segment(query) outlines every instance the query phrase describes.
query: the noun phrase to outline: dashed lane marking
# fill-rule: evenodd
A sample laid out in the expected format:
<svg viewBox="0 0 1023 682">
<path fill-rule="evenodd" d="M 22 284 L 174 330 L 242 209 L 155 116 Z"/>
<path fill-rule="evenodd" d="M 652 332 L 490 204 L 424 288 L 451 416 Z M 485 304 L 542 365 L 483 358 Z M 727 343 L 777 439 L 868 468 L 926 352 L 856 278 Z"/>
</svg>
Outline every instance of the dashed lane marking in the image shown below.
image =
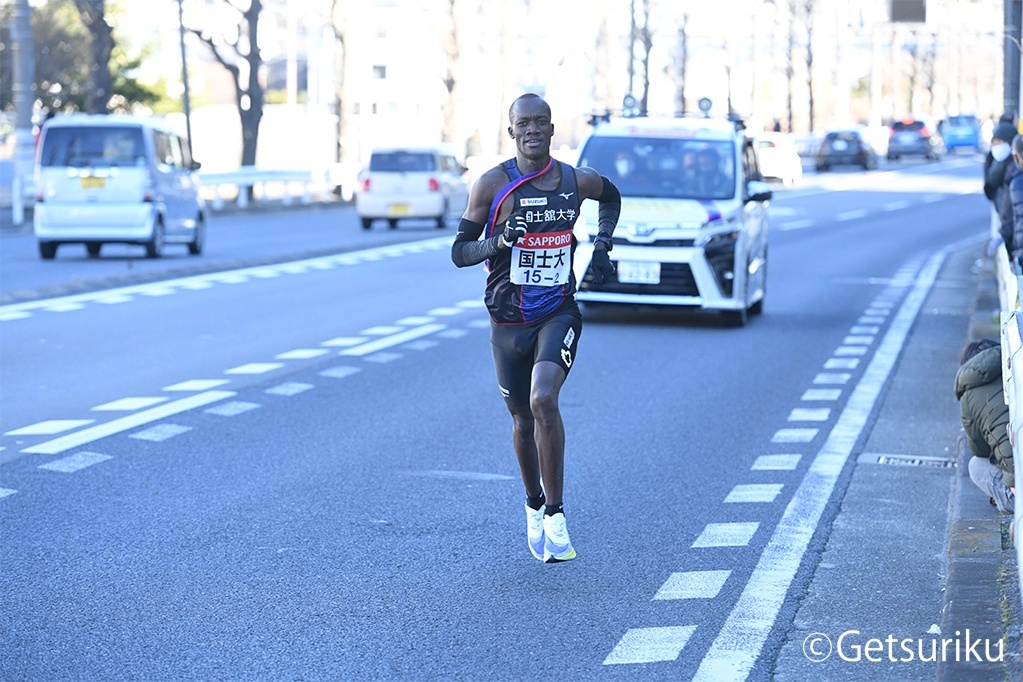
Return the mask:
<svg viewBox="0 0 1023 682">
<path fill-rule="evenodd" d="M 856 346 L 841 346 L 836 349 L 834 353 L 835 356 L 860 356 L 864 355 L 868 352 L 868 348 L 865 346 L 858 345 Z"/>
<path fill-rule="evenodd" d="M 331 378 L 341 379 L 357 373 L 361 371 L 361 369 L 357 367 L 347 366 L 338 366 L 319 372 L 319 375 Z"/>
<path fill-rule="evenodd" d="M 296 350 L 289 351 L 275 355 L 275 359 L 282 360 L 300 360 L 311 359 L 325 355 L 331 351 L 320 349 L 294 349 Z"/>
<path fill-rule="evenodd" d="M 130 397 L 116 400 L 99 405 L 91 408 L 92 411 L 134 411 L 152 406 L 166 401 L 167 397 Z"/>
<path fill-rule="evenodd" d="M 225 370 L 224 374 L 253 375 L 264 374 L 283 367 L 283 363 L 249 363 L 231 369 Z"/>
<path fill-rule="evenodd" d="M 776 471 L 793 470 L 797 467 L 802 455 L 800 454 L 775 454 L 773 455 L 762 455 L 757 457 L 751 467 L 751 470 L 764 471 Z"/>
<path fill-rule="evenodd" d="M 831 410 L 828 408 L 794 408 L 791 411 L 787 421 L 792 422 L 799 421 L 826 422 L 830 417 Z"/>
<path fill-rule="evenodd" d="M 838 478 L 863 430 L 881 392 L 890 375 L 922 306 L 932 288 L 947 254 L 972 242 L 965 241 L 949 246 L 932 256 L 916 277 L 908 278 L 905 285 L 911 288 L 827 438 L 789 502 L 736 603 L 702 661 L 693 679 L 697 682 L 717 682 L 745 680 L 749 675 L 771 630 L 823 512 L 831 498 Z"/>
<path fill-rule="evenodd" d="M 787 428 L 779 429 L 772 437 L 771 442 L 776 443 L 807 443 L 813 441 L 820 429 L 813 428 Z"/>
<path fill-rule="evenodd" d="M 339 354 L 347 356 L 363 356 L 403 343 L 440 331 L 447 327 L 443 324 L 429 324 L 391 335 L 344 349 Z"/>
<path fill-rule="evenodd" d="M 826 369 L 856 369 L 859 364 L 859 359 L 853 358 L 831 358 L 825 362 L 824 367 Z"/>
<path fill-rule="evenodd" d="M 845 385 L 851 378 L 851 374 L 845 373 L 820 373 L 815 376 L 813 383 L 816 385 Z"/>
<path fill-rule="evenodd" d="M 106 460 L 112 459 L 112 456 L 90 452 L 79 452 L 72 455 L 39 466 L 38 468 L 64 473 L 72 473 Z"/>
<path fill-rule="evenodd" d="M 229 417 L 234 416 L 259 408 L 260 404 L 244 401 L 231 401 L 231 402 L 220 404 L 207 409 L 203 412 L 210 414 Z"/>
<path fill-rule="evenodd" d="M 738 484 L 729 493 L 724 500 L 725 503 L 769 503 L 774 501 L 783 488 L 783 484 Z"/>
<path fill-rule="evenodd" d="M 604 665 L 646 663 L 676 660 L 692 635 L 696 631 L 696 626 L 670 626 L 629 629 L 603 662 Z"/>
<path fill-rule="evenodd" d="M 31 435 L 52 435 L 77 428 L 95 422 L 93 419 L 71 419 L 67 420 L 47 420 L 6 432 L 3 434 L 8 436 Z"/>
<path fill-rule="evenodd" d="M 841 389 L 807 389 L 803 394 L 801 398 L 802 401 L 837 401 L 841 395 Z"/>
<path fill-rule="evenodd" d="M 265 393 L 273 395 L 293 396 L 314 388 L 313 384 L 298 382 L 288 382 L 266 389 Z"/>
<path fill-rule="evenodd" d="M 731 574 L 731 570 L 712 570 L 708 571 L 700 571 L 678 572 L 672 573 L 654 596 L 652 600 L 710 599 L 716 597 Z"/>
<path fill-rule="evenodd" d="M 231 382 L 226 379 L 217 379 L 215 380 L 189 380 L 181 382 L 166 387 L 162 390 L 169 391 L 203 391 L 218 387 Z"/>
<path fill-rule="evenodd" d="M 157 425 L 136 433 L 130 434 L 129 437 L 135 439 L 153 442 L 162 442 L 176 436 L 192 430 L 192 427 L 181 425 L 166 423 Z"/>
<path fill-rule="evenodd" d="M 160 405 L 141 412 L 126 416 L 25 448 L 20 452 L 42 454 L 57 454 L 72 448 L 161 419 L 234 396 L 234 391 L 207 391 L 198 394 Z"/>
<path fill-rule="evenodd" d="M 729 522 L 725 523 L 708 523 L 692 545 L 692 548 L 730 547 L 748 545 L 760 524 L 756 522 Z"/>
<path fill-rule="evenodd" d="M 13 489 L 0 488 L 0 498 L 6 497 L 17 493 L 17 491 Z"/>
</svg>

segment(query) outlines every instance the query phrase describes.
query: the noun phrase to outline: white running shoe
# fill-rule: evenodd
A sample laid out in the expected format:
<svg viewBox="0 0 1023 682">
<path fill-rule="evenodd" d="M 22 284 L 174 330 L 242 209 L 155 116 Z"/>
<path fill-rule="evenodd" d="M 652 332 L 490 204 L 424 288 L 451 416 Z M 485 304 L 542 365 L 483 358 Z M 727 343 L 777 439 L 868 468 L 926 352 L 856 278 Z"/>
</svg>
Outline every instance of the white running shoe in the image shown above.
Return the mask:
<svg viewBox="0 0 1023 682">
<path fill-rule="evenodd" d="M 530 551 L 537 560 L 544 561 L 544 556 L 545 539 L 544 532 L 544 520 L 543 507 L 539 510 L 534 510 L 525 504 L 526 519 L 527 523 L 527 538 Z"/>
<path fill-rule="evenodd" d="M 576 558 L 576 553 L 571 543 L 567 529 L 564 513 L 558 513 L 551 516 L 543 516 L 544 548 L 543 560 L 548 563 L 562 562 Z"/>
</svg>

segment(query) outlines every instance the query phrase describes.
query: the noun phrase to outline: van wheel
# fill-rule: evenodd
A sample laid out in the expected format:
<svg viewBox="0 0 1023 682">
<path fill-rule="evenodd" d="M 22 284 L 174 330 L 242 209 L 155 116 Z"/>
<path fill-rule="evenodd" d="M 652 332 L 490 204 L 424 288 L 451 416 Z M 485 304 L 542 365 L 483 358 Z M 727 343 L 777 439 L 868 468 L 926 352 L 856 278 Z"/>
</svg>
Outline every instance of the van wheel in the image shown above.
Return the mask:
<svg viewBox="0 0 1023 682">
<path fill-rule="evenodd" d="M 373 220 L 372 218 L 363 217 L 361 220 L 362 229 L 367 230 L 371 229 Z"/>
<path fill-rule="evenodd" d="M 56 254 L 58 245 L 56 243 L 46 242 L 39 242 L 38 245 L 40 255 L 43 260 L 50 260 L 54 259 Z"/>
<path fill-rule="evenodd" d="M 445 202 L 440 215 L 436 219 L 436 225 L 438 229 L 445 229 L 447 222 L 448 206 L 446 202 Z"/>
<path fill-rule="evenodd" d="M 100 254 L 102 244 L 99 242 L 86 242 L 86 249 L 89 257 L 95 258 L 99 256 Z"/>
<path fill-rule="evenodd" d="M 393 229 L 397 229 L 398 223 L 397 219 L 388 219 L 388 227 L 393 230 Z"/>
<path fill-rule="evenodd" d="M 203 249 L 206 235 L 206 227 L 204 219 L 199 218 L 196 225 L 193 241 L 188 244 L 188 250 L 191 255 L 197 255 L 201 254 Z"/>
<path fill-rule="evenodd" d="M 164 244 L 164 228 L 162 220 L 158 219 L 154 226 L 152 239 L 145 245 L 147 258 L 158 258 L 162 255 Z"/>
</svg>

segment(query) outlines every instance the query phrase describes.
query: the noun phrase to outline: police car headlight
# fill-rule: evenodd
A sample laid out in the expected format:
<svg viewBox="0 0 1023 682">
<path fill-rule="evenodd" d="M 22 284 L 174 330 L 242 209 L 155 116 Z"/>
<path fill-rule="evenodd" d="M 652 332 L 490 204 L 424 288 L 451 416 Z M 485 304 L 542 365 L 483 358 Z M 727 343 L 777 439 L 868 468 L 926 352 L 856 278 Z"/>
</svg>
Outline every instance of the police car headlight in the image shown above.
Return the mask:
<svg viewBox="0 0 1023 682">
<path fill-rule="evenodd" d="M 733 246 L 740 236 L 740 231 L 734 221 L 730 220 L 717 220 L 706 224 L 700 231 L 700 233 L 695 242 L 696 246 L 711 249 L 719 249 L 728 246 Z"/>
</svg>

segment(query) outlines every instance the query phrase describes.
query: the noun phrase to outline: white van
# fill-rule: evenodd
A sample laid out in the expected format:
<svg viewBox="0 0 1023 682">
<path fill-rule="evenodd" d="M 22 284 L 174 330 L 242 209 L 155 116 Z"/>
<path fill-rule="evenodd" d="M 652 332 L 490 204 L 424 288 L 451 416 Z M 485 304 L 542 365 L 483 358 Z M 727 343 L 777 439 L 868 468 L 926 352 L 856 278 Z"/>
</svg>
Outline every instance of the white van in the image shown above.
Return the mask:
<svg viewBox="0 0 1023 682">
<path fill-rule="evenodd" d="M 582 245 L 576 259 L 578 288 L 576 299 L 584 303 L 613 303 L 682 306 L 717 311 L 730 325 L 745 325 L 748 315 L 761 313 L 766 290 L 768 239 L 767 207 L 773 193 L 760 174 L 756 146 L 739 121 L 694 117 L 690 118 L 631 118 L 598 122 L 581 148 L 579 166 L 591 166 L 618 186 L 622 196 L 622 209 L 610 256 L 618 271 L 598 286 L 587 266 L 597 228 L 597 202 L 586 202 L 576 226 L 576 237 Z"/>
<path fill-rule="evenodd" d="M 190 254 L 199 255 L 204 246 L 207 214 L 194 173 L 200 165 L 191 159 L 186 141 L 161 120 L 122 115 L 73 114 L 49 119 L 42 129 L 36 153 L 35 176 L 37 195 L 34 210 L 34 231 L 42 259 L 53 259 L 60 244 L 84 243 L 90 257 L 98 256 L 104 243 L 143 244 L 148 258 L 161 257 L 166 243 L 186 244 Z"/>
</svg>

